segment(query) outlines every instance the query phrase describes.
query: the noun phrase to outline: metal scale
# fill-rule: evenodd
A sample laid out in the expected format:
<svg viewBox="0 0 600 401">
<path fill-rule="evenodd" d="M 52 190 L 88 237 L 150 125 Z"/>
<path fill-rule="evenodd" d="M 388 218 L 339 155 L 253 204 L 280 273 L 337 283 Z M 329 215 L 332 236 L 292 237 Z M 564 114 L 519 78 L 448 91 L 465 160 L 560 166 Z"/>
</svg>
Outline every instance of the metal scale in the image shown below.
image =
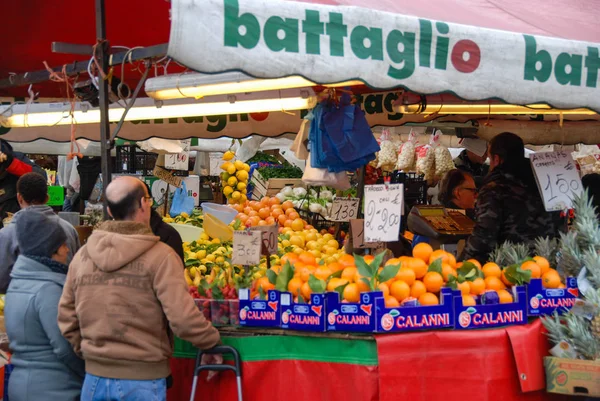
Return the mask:
<svg viewBox="0 0 600 401">
<path fill-rule="evenodd" d="M 430 239 L 430 243 L 434 249 L 442 249 L 457 255 L 459 242 L 470 236 L 475 225 L 474 221 L 465 215 L 462 211 L 451 209 L 447 209 L 441 206 L 416 205 L 411 209 L 407 220 L 408 228 L 412 233 L 428 237 Z"/>
</svg>

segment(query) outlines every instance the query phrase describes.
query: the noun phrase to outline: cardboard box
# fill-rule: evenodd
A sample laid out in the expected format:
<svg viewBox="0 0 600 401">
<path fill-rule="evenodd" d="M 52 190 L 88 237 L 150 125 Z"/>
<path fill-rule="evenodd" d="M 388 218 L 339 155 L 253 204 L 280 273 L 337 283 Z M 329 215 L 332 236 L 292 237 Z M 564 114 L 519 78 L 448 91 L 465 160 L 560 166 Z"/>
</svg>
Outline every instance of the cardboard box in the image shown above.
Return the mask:
<svg viewBox="0 0 600 401">
<path fill-rule="evenodd" d="M 325 294 L 312 294 L 310 300 L 310 304 L 306 303 L 297 303 L 293 301 L 292 293 L 284 292 L 281 295 L 281 328 L 286 329 L 306 331 L 325 332 Z"/>
<path fill-rule="evenodd" d="M 600 396 L 600 361 L 592 361 L 551 357 L 545 357 L 544 362 L 546 374 L 546 388 L 547 392 L 553 393 L 595 397 Z"/>
<path fill-rule="evenodd" d="M 552 315 L 556 309 L 560 312 L 564 312 L 572 308 L 579 294 L 577 283 L 577 279 L 570 276 L 567 280 L 567 288 L 561 289 L 547 289 L 543 287 L 541 279 L 532 279 L 527 286 L 527 292 L 528 300 L 527 311 L 529 316 Z"/>
<path fill-rule="evenodd" d="M 280 302 L 281 294 L 279 291 L 269 290 L 267 294 L 267 300 L 250 300 L 250 289 L 239 289 L 239 322 L 240 326 L 257 327 L 280 327 L 281 323 L 281 311 Z"/>
<path fill-rule="evenodd" d="M 376 313 L 375 298 L 383 298 L 383 292 L 365 292 L 360 294 L 360 303 L 349 303 L 341 302 L 338 292 L 326 292 L 327 331 L 360 332 L 375 332 L 376 328 Z"/>
<path fill-rule="evenodd" d="M 527 303 L 526 290 L 524 286 L 513 287 L 513 297 L 516 302 L 504 304 L 482 305 L 478 304 L 475 306 L 463 306 L 461 291 L 455 291 L 454 301 L 455 317 L 455 322 L 454 326 L 456 330 L 500 327 L 505 326 L 527 324 Z"/>
<path fill-rule="evenodd" d="M 164 194 L 167 187 L 167 183 L 153 176 L 145 176 L 140 178 L 150 187 L 152 196 L 156 205 L 162 205 L 164 202 Z M 186 184 L 188 195 L 193 197 L 195 206 L 199 206 L 200 202 L 199 192 L 200 190 L 200 177 L 196 175 L 191 175 L 187 177 L 182 177 L 182 181 Z M 170 194 L 173 194 L 176 188 L 173 186 L 169 186 L 169 190 Z"/>
</svg>

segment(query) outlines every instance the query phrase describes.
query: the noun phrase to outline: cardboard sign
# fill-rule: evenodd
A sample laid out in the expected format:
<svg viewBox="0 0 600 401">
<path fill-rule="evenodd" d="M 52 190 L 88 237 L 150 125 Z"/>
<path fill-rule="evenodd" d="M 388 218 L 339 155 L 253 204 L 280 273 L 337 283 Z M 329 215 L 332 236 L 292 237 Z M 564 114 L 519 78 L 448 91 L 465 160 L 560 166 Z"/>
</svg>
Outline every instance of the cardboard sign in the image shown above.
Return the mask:
<svg viewBox="0 0 600 401">
<path fill-rule="evenodd" d="M 153 171 L 153 175 L 158 178 L 170 185 L 174 186 L 178 188 L 181 187 L 182 178 L 174 176 L 167 170 L 166 169 L 159 166 L 155 166 Z"/>
<path fill-rule="evenodd" d="M 168 169 L 179 170 L 187 171 L 189 167 L 189 156 L 190 146 L 191 140 L 189 139 L 179 141 L 183 147 L 182 152 L 175 154 L 166 154 L 164 167 Z"/>
<path fill-rule="evenodd" d="M 365 186 L 365 204 L 364 237 L 366 242 L 391 242 L 398 241 L 399 237 L 401 217 L 403 206 L 403 199 L 404 193 L 402 184 L 394 184 L 390 185 L 373 185 Z"/>
<path fill-rule="evenodd" d="M 333 202 L 333 203 L 330 215 L 332 221 L 346 222 L 357 218 L 358 214 L 359 198 L 341 198 L 337 197 Z"/>
<path fill-rule="evenodd" d="M 262 232 L 262 241 L 263 247 L 262 251 L 263 255 L 271 255 L 277 253 L 278 239 L 278 225 L 273 225 L 269 226 L 260 226 L 250 227 L 249 230 L 254 230 Z"/>
<path fill-rule="evenodd" d="M 535 175 L 539 190 L 543 200 L 546 211 L 553 211 L 564 210 L 572 208 L 572 201 L 575 195 L 580 195 L 583 189 L 581 180 L 574 161 L 570 153 L 562 151 L 548 152 L 534 153 L 530 155 L 530 159 Z"/>
<path fill-rule="evenodd" d="M 385 244 L 381 242 L 377 242 L 367 243 L 364 242 L 364 219 L 356 219 L 350 221 L 350 229 L 352 241 L 353 248 L 360 249 L 368 249 L 366 248 L 377 249 L 384 248 Z"/>
<path fill-rule="evenodd" d="M 257 265 L 260 261 L 261 251 L 262 245 L 261 241 L 262 237 L 260 232 L 254 231 L 234 231 L 233 240 L 233 249 L 232 260 L 233 264 L 244 265 Z"/>
</svg>

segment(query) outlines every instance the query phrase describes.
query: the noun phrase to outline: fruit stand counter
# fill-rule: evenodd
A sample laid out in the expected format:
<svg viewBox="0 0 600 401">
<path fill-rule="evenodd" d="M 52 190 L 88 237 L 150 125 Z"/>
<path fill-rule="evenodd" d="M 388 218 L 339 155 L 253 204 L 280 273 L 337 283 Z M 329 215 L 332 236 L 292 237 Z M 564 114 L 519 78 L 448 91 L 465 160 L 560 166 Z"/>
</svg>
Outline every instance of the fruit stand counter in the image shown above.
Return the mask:
<svg viewBox="0 0 600 401">
<path fill-rule="evenodd" d="M 241 354 L 244 400 L 249 401 L 299 399 L 338 401 L 391 401 L 401 399 L 416 401 L 447 400 L 561 400 L 560 396 L 545 393 L 543 358 L 547 353 L 548 345 L 540 323 L 537 319 L 529 325 L 477 331 L 437 331 L 391 335 L 360 336 L 330 333 L 320 334 L 273 330 L 221 329 L 224 343 L 236 347 Z M 189 349 L 180 351 L 171 363 L 174 383 L 168 394 L 168 401 L 189 401 L 194 361 L 194 351 Z M 196 400 L 230 401 L 236 399 L 235 377 L 229 373 L 222 373 L 210 384 L 201 379 Z"/>
</svg>

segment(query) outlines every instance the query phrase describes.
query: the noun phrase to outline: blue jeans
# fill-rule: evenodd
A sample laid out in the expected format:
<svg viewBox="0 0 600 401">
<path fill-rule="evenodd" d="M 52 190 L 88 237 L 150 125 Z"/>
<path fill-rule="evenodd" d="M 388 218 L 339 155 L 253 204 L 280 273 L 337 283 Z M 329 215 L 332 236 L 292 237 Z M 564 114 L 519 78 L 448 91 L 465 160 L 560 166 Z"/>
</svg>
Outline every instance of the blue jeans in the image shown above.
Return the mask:
<svg viewBox="0 0 600 401">
<path fill-rule="evenodd" d="M 131 380 L 113 379 L 100 377 L 86 373 L 81 395 L 81 401 L 166 401 L 166 379 L 148 380 Z"/>
</svg>

